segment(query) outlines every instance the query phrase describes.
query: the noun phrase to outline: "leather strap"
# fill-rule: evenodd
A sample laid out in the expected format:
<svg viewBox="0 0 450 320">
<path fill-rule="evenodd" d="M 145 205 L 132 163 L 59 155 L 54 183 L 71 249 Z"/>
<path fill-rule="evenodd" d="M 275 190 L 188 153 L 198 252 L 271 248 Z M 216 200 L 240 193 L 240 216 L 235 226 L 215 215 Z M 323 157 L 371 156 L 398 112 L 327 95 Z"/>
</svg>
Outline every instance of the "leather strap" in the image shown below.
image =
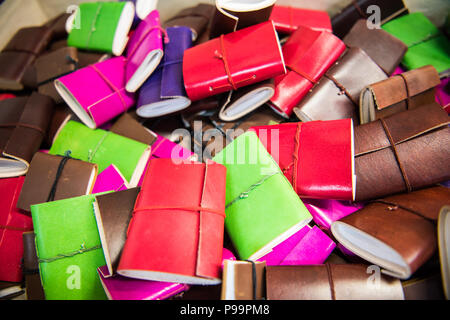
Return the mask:
<svg viewBox="0 0 450 320">
<path fill-rule="evenodd" d="M 396 146 L 388 127 L 384 119 L 380 118 L 379 120 L 381 123 L 390 143 L 390 145 L 393 151 L 400 170 L 407 189 L 407 192 L 411 192 L 413 190 L 405 170 L 401 162 L 397 151 Z"/>
<path fill-rule="evenodd" d="M 253 300 L 256 300 L 257 298 L 257 284 L 256 269 L 256 265 L 254 261 L 250 260 L 244 260 L 246 261 L 250 263 L 251 263 L 252 267 L 252 284 L 253 296 Z"/>
<path fill-rule="evenodd" d="M 128 109 L 125 101 L 120 91 L 103 73 L 94 65 L 90 65 L 90 66 L 107 84 L 119 97 L 122 103 L 124 112 L 127 112 Z M 93 105 L 90 105 L 92 106 L 87 107 L 88 111 Z"/>
<path fill-rule="evenodd" d="M 374 200 L 371 202 L 376 203 L 381 203 L 387 205 L 388 205 L 387 210 L 391 211 L 395 211 L 399 209 L 401 209 L 411 213 L 428 221 L 434 224 L 436 224 L 436 220 L 430 218 L 417 211 L 411 209 L 407 207 L 397 204 L 396 203 L 380 199 L 376 200 Z"/>
<path fill-rule="evenodd" d="M 351 4 L 354 6 L 359 14 L 363 19 L 367 19 L 368 18 L 367 16 L 359 5 L 356 0 L 353 0 Z"/>
<path fill-rule="evenodd" d="M 324 77 L 328 78 L 330 80 L 341 90 L 340 94 L 345 94 L 355 106 L 359 106 L 358 102 L 354 101 L 352 97 L 345 87 L 338 81 L 333 76 L 325 74 Z"/>
<path fill-rule="evenodd" d="M 227 75 L 229 84 L 233 90 L 237 90 L 237 84 L 248 81 L 254 79 L 256 79 L 256 75 L 254 75 L 246 79 L 241 80 L 236 82 L 233 78 L 232 75 L 230 68 L 225 46 L 224 35 L 222 34 L 219 39 L 220 45 L 220 52 L 216 50 L 214 54 L 218 58 L 222 60 L 224 65 L 225 71 Z M 212 91 L 229 85 L 225 85 L 225 86 L 214 87 L 210 86 L 208 90 Z"/>
<path fill-rule="evenodd" d="M 166 31 L 166 30 L 159 25 L 155 25 L 146 30 L 132 49 L 131 52 L 127 54 L 127 59 L 128 59 L 133 56 L 142 43 L 151 32 L 155 30 L 159 30 L 164 36 L 164 43 L 166 43 L 166 44 L 170 42 L 170 40 Z"/>
<path fill-rule="evenodd" d="M 0 225 L 0 229 L 12 231 L 16 231 L 27 232 L 33 231 L 33 229 L 29 229 L 25 228 L 11 226 L 5 225 Z"/>
<path fill-rule="evenodd" d="M 317 82 L 310 76 L 301 70 L 291 65 L 286 65 L 287 69 L 288 68 L 299 75 L 303 77 L 309 81 L 313 84 L 315 85 Z"/>
<path fill-rule="evenodd" d="M 327 271 L 328 278 L 331 294 L 331 298 L 332 300 L 336 300 L 334 284 L 332 273 L 332 268 L 330 264 L 328 263 L 325 264 Z"/>
<path fill-rule="evenodd" d="M 3 127 L 10 127 L 14 128 L 19 127 L 23 127 L 33 129 L 39 132 L 44 136 L 45 136 L 45 132 L 40 128 L 36 126 L 24 123 L 17 122 L 15 123 L 10 123 L 0 124 L 0 128 Z"/>
<path fill-rule="evenodd" d="M 89 31 L 87 40 L 86 44 L 86 48 L 88 48 L 89 50 L 89 46 L 92 34 L 93 33 L 96 31 L 96 24 L 97 20 L 102 8 L 103 4 L 100 2 L 98 2 L 96 13 L 92 22 L 91 28 Z M 81 12 L 78 13 L 81 15 Z"/>
<path fill-rule="evenodd" d="M 399 77 L 401 77 L 404 83 L 407 97 L 406 100 L 406 109 L 409 110 L 411 102 L 409 101 L 411 100 L 409 87 L 408 84 L 406 77 L 405 78 L 404 74 L 398 74 Z"/>
</svg>

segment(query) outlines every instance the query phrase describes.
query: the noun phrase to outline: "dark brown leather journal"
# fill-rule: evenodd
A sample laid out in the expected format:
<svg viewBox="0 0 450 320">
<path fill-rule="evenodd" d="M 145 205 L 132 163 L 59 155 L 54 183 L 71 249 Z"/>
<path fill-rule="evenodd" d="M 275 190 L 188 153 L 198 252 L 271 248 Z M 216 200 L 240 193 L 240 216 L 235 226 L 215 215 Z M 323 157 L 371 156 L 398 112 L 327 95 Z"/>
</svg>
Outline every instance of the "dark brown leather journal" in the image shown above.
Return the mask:
<svg viewBox="0 0 450 320">
<path fill-rule="evenodd" d="M 34 232 L 23 232 L 23 245 L 24 249 L 23 264 L 23 272 L 25 281 L 27 300 L 45 300 L 45 295 L 40 278 L 38 258 L 37 257 L 35 242 L 35 236 Z"/>
<path fill-rule="evenodd" d="M 265 294 L 265 275 L 264 273 L 266 265 L 265 261 L 261 262 L 246 261 L 224 260 L 224 262 L 221 297 L 222 300 L 261 300 Z"/>
</svg>

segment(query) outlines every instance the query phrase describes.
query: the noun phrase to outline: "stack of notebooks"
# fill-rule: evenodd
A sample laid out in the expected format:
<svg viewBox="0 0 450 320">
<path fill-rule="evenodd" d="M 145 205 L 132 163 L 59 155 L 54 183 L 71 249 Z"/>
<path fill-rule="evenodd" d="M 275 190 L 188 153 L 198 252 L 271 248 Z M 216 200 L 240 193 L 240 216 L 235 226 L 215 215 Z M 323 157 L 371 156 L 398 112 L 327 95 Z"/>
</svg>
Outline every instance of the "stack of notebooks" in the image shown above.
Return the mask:
<svg viewBox="0 0 450 320">
<path fill-rule="evenodd" d="M 402 1 L 329 1 L 330 7 L 317 4 L 287 6 L 274 0 L 246 1 L 215 0 L 215 5 L 193 1 L 168 17 L 160 14 L 158 1 L 86 1 L 69 13 L 64 12 L 41 25 L 19 29 L 0 52 L 0 299 L 57 300 L 166 300 L 199 299 L 236 300 L 393 300 L 450 298 L 450 89 L 450 44 L 446 28 Z M 370 9 L 372 2 L 382 9 L 378 25 L 373 25 Z"/>
</svg>

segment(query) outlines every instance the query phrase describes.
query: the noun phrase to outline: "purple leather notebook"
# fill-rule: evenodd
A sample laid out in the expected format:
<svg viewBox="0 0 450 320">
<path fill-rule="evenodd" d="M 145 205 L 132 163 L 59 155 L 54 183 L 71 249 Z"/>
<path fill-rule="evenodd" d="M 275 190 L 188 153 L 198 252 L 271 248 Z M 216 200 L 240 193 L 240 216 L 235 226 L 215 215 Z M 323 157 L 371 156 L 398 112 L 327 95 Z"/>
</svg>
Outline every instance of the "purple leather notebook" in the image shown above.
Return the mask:
<svg viewBox="0 0 450 320">
<path fill-rule="evenodd" d="M 160 116 L 177 112 L 182 110 L 190 106 L 191 102 L 187 95 L 184 87 L 182 67 L 184 51 L 192 46 L 192 31 L 187 27 L 171 27 L 166 29 L 169 41 L 164 48 L 164 57 L 156 70 L 143 85 L 140 90 L 137 105 L 137 114 L 141 117 L 148 118 Z"/>
</svg>

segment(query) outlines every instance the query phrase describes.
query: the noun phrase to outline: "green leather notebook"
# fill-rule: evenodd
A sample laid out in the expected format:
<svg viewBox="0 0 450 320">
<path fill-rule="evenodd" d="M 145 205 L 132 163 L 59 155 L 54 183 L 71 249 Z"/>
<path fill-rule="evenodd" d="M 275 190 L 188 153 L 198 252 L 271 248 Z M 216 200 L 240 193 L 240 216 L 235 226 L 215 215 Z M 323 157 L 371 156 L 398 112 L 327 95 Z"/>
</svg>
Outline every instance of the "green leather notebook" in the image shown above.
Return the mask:
<svg viewBox="0 0 450 320">
<path fill-rule="evenodd" d="M 227 168 L 226 187 L 226 210 L 225 227 L 236 249 L 241 260 L 256 260 L 270 252 L 273 247 L 285 240 L 310 222 L 312 217 L 274 160 L 264 147 L 254 132 L 247 132 L 237 138 L 213 158 L 215 162 L 223 164 Z"/>
<path fill-rule="evenodd" d="M 442 32 L 421 12 L 415 12 L 392 20 L 381 26 L 383 29 L 403 42 L 409 47 L 401 63 L 408 69 L 415 69 L 427 65 L 433 65 L 439 73 L 450 68 L 450 42 Z"/>
<path fill-rule="evenodd" d="M 37 254 L 39 261 L 39 267 L 41 279 L 46 299 L 51 300 L 103 300 L 107 298 L 97 273 L 97 268 L 106 264 L 97 225 L 93 206 L 95 194 L 44 203 L 30 206 L 34 228 Z"/>
<path fill-rule="evenodd" d="M 97 164 L 100 173 L 110 165 L 114 164 L 130 184 L 131 188 L 137 186 L 139 180 L 145 169 L 145 167 L 150 155 L 150 147 L 142 143 L 116 134 L 112 132 L 99 129 L 91 129 L 81 123 L 74 121 L 68 121 L 57 134 L 48 154 L 64 156 L 70 150 L 70 157 Z"/>
<path fill-rule="evenodd" d="M 126 46 L 128 39 L 128 34 L 132 25 L 135 10 L 134 5 L 130 0 L 126 2 L 93 2 L 81 3 L 76 13 L 71 16 L 68 21 L 69 29 L 69 35 L 67 41 L 68 45 L 82 49 L 112 53 L 118 56 L 122 54 Z"/>
</svg>

